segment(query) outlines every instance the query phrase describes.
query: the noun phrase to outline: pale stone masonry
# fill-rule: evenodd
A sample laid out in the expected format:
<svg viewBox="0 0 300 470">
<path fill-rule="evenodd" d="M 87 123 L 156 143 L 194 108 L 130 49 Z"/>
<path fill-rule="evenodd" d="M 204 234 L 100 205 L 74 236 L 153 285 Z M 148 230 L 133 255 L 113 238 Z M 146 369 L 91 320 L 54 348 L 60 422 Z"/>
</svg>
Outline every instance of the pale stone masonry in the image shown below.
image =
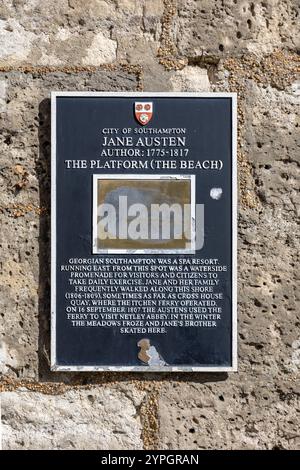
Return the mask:
<svg viewBox="0 0 300 470">
<path fill-rule="evenodd" d="M 0 214 L 1 219 L 0 330 L 2 445 L 4 449 L 136 449 L 147 448 L 170 449 L 270 449 L 275 448 L 300 449 L 299 426 L 300 401 L 299 234 L 299 115 L 300 93 L 299 24 L 300 4 L 298 0 L 235 1 L 199 0 L 2 0 L 0 7 L 0 49 L 1 177 Z M 49 313 L 50 117 L 49 94 L 51 90 L 124 91 L 237 91 L 239 101 L 239 271 L 238 275 L 239 325 L 239 372 L 235 374 L 179 374 L 149 375 L 52 373 L 49 369 Z"/>
</svg>

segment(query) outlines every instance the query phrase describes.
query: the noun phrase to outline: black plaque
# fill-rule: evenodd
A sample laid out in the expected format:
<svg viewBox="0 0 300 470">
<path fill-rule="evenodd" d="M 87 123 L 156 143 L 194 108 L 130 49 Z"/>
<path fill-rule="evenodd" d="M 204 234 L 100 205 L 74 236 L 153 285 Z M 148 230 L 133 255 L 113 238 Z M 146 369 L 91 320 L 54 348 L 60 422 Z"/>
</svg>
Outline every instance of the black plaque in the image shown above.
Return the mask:
<svg viewBox="0 0 300 470">
<path fill-rule="evenodd" d="M 158 93 L 88 93 L 59 92 L 52 94 L 52 297 L 52 370 L 217 371 L 233 371 L 237 369 L 236 342 L 236 94 Z"/>
</svg>

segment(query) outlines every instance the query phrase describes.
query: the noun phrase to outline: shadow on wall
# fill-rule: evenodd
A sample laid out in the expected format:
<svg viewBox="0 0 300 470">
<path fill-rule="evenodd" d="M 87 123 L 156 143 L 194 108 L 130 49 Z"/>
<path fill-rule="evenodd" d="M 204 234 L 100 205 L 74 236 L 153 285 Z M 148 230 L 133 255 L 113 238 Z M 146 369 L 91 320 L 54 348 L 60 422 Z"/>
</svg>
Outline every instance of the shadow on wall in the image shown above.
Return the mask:
<svg viewBox="0 0 300 470">
<path fill-rule="evenodd" d="M 81 373 L 51 372 L 50 367 L 50 283 L 51 261 L 50 213 L 51 205 L 51 185 L 50 181 L 51 167 L 51 99 L 44 99 L 39 106 L 39 129 L 38 133 L 39 143 L 39 153 L 36 165 L 36 173 L 39 181 L 40 207 L 41 208 L 39 230 L 39 270 L 38 307 L 39 329 L 38 352 L 38 377 L 40 382 L 57 382 L 72 385 L 81 385 L 116 382 L 137 381 L 151 381 L 155 382 L 164 381 L 174 381 L 203 383 L 224 381 L 228 378 L 228 373 L 157 373 L 99 372 Z"/>
<path fill-rule="evenodd" d="M 39 152 L 36 164 L 36 172 L 39 182 L 39 189 L 40 199 L 39 203 L 41 210 L 40 214 L 39 233 L 39 276 L 38 299 L 39 339 L 38 342 L 38 367 L 39 379 L 48 381 L 51 379 L 50 364 L 50 281 L 51 251 L 50 224 L 51 190 L 50 178 L 51 170 L 51 103 L 50 99 L 44 99 L 39 106 L 39 128 L 38 132 L 39 146 Z"/>
</svg>

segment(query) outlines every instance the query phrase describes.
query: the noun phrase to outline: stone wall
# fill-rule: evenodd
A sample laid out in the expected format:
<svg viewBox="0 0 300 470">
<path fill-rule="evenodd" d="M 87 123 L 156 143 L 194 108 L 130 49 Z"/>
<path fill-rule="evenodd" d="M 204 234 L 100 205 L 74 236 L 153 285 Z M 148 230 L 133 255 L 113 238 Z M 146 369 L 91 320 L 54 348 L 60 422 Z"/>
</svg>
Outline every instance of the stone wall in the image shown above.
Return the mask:
<svg viewBox="0 0 300 470">
<path fill-rule="evenodd" d="M 300 399 L 299 373 L 300 367 L 299 266 L 299 103 L 300 90 L 299 71 L 299 0 L 19 0 L 3 0 L 0 6 L 1 218 L 1 322 L 0 329 L 2 431 L 3 449 L 208 449 L 212 448 L 233 449 L 300 449 L 299 425 Z M 239 101 L 238 169 L 239 175 L 239 259 L 238 287 L 239 305 L 239 372 L 230 374 L 112 374 L 54 373 L 49 370 L 49 304 L 50 122 L 49 90 L 134 91 L 237 91 Z"/>
</svg>

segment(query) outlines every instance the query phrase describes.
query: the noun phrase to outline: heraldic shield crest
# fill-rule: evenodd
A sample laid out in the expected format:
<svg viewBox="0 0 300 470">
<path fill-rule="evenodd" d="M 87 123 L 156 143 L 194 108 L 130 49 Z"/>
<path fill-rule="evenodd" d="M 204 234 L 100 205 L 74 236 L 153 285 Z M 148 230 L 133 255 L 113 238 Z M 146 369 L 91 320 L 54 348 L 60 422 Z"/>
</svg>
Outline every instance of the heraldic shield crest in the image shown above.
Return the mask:
<svg viewBox="0 0 300 470">
<path fill-rule="evenodd" d="M 137 120 L 141 125 L 145 125 L 149 123 L 152 118 L 153 114 L 153 103 L 151 102 L 135 102 L 134 107 L 135 112 L 135 116 Z"/>
</svg>

